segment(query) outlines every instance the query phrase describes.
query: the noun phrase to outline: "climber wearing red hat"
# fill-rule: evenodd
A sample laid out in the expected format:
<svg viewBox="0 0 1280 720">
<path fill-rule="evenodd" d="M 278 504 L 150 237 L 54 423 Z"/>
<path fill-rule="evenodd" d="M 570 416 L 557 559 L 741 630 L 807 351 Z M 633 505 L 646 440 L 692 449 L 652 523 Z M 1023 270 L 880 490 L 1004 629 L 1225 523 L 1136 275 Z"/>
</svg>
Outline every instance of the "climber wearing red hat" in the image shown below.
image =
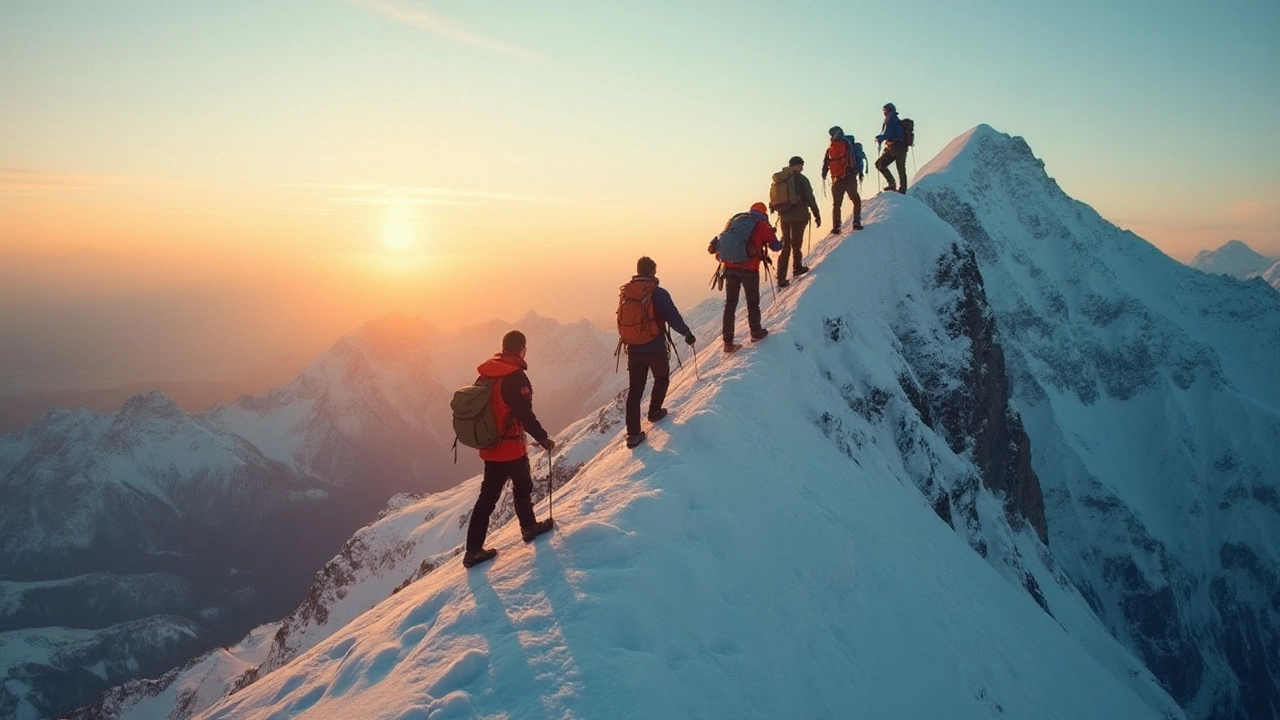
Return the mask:
<svg viewBox="0 0 1280 720">
<path fill-rule="evenodd" d="M 763 339 L 769 332 L 762 327 L 759 300 L 759 268 L 761 261 L 769 262 L 768 250 L 779 251 L 782 246 L 769 222 L 767 206 L 762 201 L 752 205 L 749 212 L 736 214 L 726 224 L 724 231 L 712 241 L 711 249 L 723 264 L 723 279 L 726 292 L 722 331 L 724 342 L 724 352 L 731 354 L 742 346 L 734 343 L 734 322 L 740 288 L 745 290 L 750 337 L 753 342 Z"/>
</svg>

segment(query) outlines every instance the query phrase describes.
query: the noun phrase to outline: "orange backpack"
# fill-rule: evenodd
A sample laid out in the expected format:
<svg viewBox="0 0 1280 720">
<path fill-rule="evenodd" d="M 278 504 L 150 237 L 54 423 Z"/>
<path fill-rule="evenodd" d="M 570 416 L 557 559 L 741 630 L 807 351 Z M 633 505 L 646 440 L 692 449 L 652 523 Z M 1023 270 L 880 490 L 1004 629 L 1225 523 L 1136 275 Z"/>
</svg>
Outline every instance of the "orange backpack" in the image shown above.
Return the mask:
<svg viewBox="0 0 1280 720">
<path fill-rule="evenodd" d="M 652 293 L 657 284 L 656 280 L 645 278 L 636 278 L 621 286 L 617 316 L 618 329 L 621 342 L 628 345 L 643 345 L 659 337 L 659 325 L 654 315 L 652 303 Z"/>
<path fill-rule="evenodd" d="M 828 168 L 833 179 L 838 180 L 843 178 L 848 174 L 851 162 L 850 153 L 850 143 L 842 136 L 841 138 L 832 139 L 828 152 Z"/>
</svg>

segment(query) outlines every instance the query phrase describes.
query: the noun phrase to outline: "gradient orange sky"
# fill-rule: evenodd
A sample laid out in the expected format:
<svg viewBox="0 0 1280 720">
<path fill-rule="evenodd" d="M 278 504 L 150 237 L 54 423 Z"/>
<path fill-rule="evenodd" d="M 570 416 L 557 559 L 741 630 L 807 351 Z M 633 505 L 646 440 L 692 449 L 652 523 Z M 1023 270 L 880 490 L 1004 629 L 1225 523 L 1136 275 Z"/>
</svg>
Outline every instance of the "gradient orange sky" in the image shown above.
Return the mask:
<svg viewBox="0 0 1280 720">
<path fill-rule="evenodd" d="M 893 5 L 912 19 L 893 40 L 883 4 L 797 3 L 782 22 L 768 2 L 443 3 L 407 0 L 341 0 L 193 3 L 17 0 L 0 9 L 0 392 L 148 379 L 209 377 L 284 354 L 317 352 L 362 321 L 396 310 L 425 316 L 444 329 L 536 311 L 566 321 L 611 322 L 617 288 L 643 253 L 656 258 L 662 280 L 686 309 L 708 296 L 706 241 L 730 214 L 765 196 L 769 175 L 799 153 L 816 179 L 829 125 L 840 124 L 871 147 L 886 100 L 917 120 L 916 168 L 957 135 L 981 122 L 1026 139 L 1067 192 L 1181 260 L 1236 237 L 1266 255 L 1280 254 L 1280 95 L 1275 92 L 1280 5 L 1243 1 L 1221 9 L 1190 2 L 1105 3 L 907 2 Z"/>
</svg>

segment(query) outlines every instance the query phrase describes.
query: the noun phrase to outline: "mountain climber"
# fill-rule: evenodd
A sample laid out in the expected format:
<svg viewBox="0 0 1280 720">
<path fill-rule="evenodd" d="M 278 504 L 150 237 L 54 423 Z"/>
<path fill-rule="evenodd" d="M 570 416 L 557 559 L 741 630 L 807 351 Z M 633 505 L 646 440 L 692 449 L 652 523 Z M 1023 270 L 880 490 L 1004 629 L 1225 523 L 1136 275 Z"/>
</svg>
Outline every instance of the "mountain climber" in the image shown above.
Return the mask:
<svg viewBox="0 0 1280 720">
<path fill-rule="evenodd" d="M 852 136 L 845 135 L 840 125 L 829 128 L 830 144 L 824 158 L 821 176 L 825 182 L 829 171 L 832 178 L 833 205 L 831 234 L 839 233 L 841 224 L 841 211 L 844 195 L 848 194 L 853 203 L 853 230 L 861 229 L 861 201 L 857 182 L 865 176 L 866 158 L 861 147 Z"/>
<path fill-rule="evenodd" d="M 905 194 L 907 190 L 906 163 L 908 148 L 907 139 L 894 104 L 889 102 L 883 106 L 884 119 L 881 134 L 876 136 L 877 146 L 883 144 L 883 152 L 877 160 L 875 166 L 887 180 L 886 191 L 896 191 Z M 888 170 L 889 164 L 896 164 L 899 182 L 895 183 L 894 177 Z"/>
<path fill-rule="evenodd" d="M 556 446 L 533 412 L 531 383 L 525 372 L 527 344 L 525 334 L 514 329 L 502 337 L 502 350 L 476 368 L 482 378 L 496 379 L 492 395 L 493 411 L 499 427 L 504 429 L 501 441 L 496 446 L 478 450 L 484 465 L 483 478 L 478 498 L 472 512 L 467 533 L 463 565 L 468 568 L 496 557 L 497 550 L 484 547 L 491 515 L 497 504 L 507 479 L 511 480 L 514 505 L 520 524 L 522 538 L 526 543 L 553 528 L 553 519 L 538 521 L 535 516 L 531 496 L 533 484 L 525 432 L 531 434 L 539 445 L 550 452 Z"/>
<path fill-rule="evenodd" d="M 789 193 L 795 202 L 787 203 L 787 207 L 777 206 L 773 209 L 778 212 L 782 231 L 782 246 L 777 269 L 778 287 L 787 287 L 791 281 L 787 280 L 789 259 L 797 277 L 810 269 L 802 264 L 801 257 L 804 233 L 809 221 L 811 211 L 818 227 L 822 225 L 820 213 L 810 182 L 803 174 L 804 160 L 799 156 L 793 156 L 786 167 L 773 175 L 773 183 L 793 183 Z M 838 217 L 838 203 L 836 211 Z"/>
<path fill-rule="evenodd" d="M 759 302 L 759 268 L 762 261 L 769 263 L 768 250 L 780 251 L 782 246 L 769 222 L 767 206 L 762 201 L 752 204 L 749 215 L 754 222 L 746 238 L 746 260 L 724 260 L 720 253 L 724 267 L 724 280 L 726 299 L 723 315 L 722 335 L 724 342 L 724 352 L 731 354 L 742 347 L 734 342 L 734 322 L 740 289 L 745 292 L 751 341 L 756 343 L 769 333 L 760 323 L 761 312 Z M 736 215 L 726 225 L 726 235 L 741 215 Z"/>
<path fill-rule="evenodd" d="M 670 380 L 667 325 L 680 333 L 688 346 L 697 340 L 683 319 L 667 290 L 660 287 L 656 272 L 656 262 L 646 256 L 637 261 L 636 274 L 623 289 L 619 312 L 620 332 L 622 328 L 622 305 L 628 297 L 639 297 L 646 330 L 633 342 L 627 342 L 627 354 L 629 385 L 626 403 L 626 446 L 632 449 L 645 441 L 646 435 L 641 429 L 640 416 L 641 402 L 649 374 L 653 374 L 654 382 L 647 414 L 650 423 L 657 423 L 669 412 L 663 406 Z M 651 335 L 652 339 L 645 342 L 639 341 Z M 635 288 L 636 292 L 628 293 L 629 288 Z M 630 339 L 624 332 L 623 341 Z"/>
</svg>

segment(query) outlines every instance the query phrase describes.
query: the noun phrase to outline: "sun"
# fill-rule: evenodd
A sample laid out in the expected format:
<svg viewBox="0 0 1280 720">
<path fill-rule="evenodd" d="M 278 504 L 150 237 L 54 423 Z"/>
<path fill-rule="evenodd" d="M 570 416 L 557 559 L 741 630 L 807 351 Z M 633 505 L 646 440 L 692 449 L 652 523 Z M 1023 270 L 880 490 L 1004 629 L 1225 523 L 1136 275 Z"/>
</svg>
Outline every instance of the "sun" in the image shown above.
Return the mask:
<svg viewBox="0 0 1280 720">
<path fill-rule="evenodd" d="M 414 244 L 416 213 L 410 208 L 397 207 L 388 209 L 383 227 L 383 242 L 385 247 L 391 251 L 400 252 L 407 250 Z"/>
</svg>

